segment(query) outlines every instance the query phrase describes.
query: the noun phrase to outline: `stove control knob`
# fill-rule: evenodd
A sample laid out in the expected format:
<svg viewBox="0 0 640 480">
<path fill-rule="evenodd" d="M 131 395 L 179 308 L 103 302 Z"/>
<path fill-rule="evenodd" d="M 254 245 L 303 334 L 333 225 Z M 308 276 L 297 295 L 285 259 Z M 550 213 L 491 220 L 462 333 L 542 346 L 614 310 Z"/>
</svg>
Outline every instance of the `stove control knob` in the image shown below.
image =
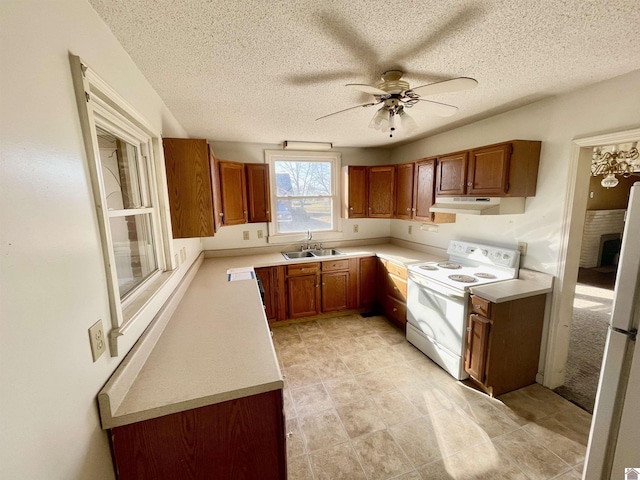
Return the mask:
<svg viewBox="0 0 640 480">
<path fill-rule="evenodd" d="M 484 249 L 483 250 L 482 248 L 481 253 L 483 256 L 487 256 L 488 254 L 488 250 Z"/>
</svg>

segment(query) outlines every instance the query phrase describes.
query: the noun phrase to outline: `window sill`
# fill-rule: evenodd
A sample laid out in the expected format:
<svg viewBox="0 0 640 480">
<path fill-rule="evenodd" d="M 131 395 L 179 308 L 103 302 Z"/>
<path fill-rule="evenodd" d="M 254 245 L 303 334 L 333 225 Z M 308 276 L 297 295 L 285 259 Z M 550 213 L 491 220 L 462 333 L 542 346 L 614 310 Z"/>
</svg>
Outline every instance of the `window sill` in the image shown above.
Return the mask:
<svg viewBox="0 0 640 480">
<path fill-rule="evenodd" d="M 112 329 L 109 335 L 109 344 L 111 356 L 114 357 L 118 356 L 118 348 L 117 339 L 128 331 L 136 322 L 140 318 L 146 313 L 151 303 L 177 272 L 177 269 L 164 272 L 138 292 L 136 298 L 122 310 L 122 324 L 118 327 Z"/>
</svg>

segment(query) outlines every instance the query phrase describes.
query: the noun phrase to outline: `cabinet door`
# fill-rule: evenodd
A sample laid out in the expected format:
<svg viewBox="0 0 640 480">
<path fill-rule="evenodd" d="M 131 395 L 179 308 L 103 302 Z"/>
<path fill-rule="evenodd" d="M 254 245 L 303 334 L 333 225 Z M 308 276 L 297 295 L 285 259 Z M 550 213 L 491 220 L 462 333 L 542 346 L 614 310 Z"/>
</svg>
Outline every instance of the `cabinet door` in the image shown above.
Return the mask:
<svg viewBox="0 0 640 480">
<path fill-rule="evenodd" d="M 411 220 L 414 215 L 414 163 L 398 164 L 396 170 L 396 197 L 395 218 Z"/>
<path fill-rule="evenodd" d="M 209 161 L 207 140 L 164 138 L 163 142 L 169 201 L 173 238 L 205 237 L 214 235 L 214 220 L 212 178 Z"/>
<path fill-rule="evenodd" d="M 364 308 L 373 306 L 376 301 L 377 256 L 359 258 L 359 269 L 358 276 L 359 280 L 358 284 L 359 292 L 359 296 L 357 306 Z"/>
<path fill-rule="evenodd" d="M 270 207 L 269 164 L 245 164 L 245 169 L 247 190 L 248 218 L 248 223 L 265 222 L 271 222 Z"/>
<path fill-rule="evenodd" d="M 414 191 L 414 219 L 424 221 L 433 221 L 433 214 L 428 210 L 434 203 L 435 197 L 434 187 L 435 183 L 436 159 L 427 159 L 416 162 L 415 170 Z"/>
<path fill-rule="evenodd" d="M 488 354 L 489 339 L 491 328 L 491 321 L 483 317 L 476 314 L 471 314 L 469 318 L 469 324 L 467 328 L 467 340 L 465 360 L 465 369 L 470 376 L 481 383 L 485 383 L 486 369 L 486 365 Z"/>
<path fill-rule="evenodd" d="M 395 186 L 395 166 L 376 166 L 368 167 L 368 216 L 372 218 L 389 218 L 393 217 L 394 211 L 394 202 L 395 198 L 394 194 Z"/>
<path fill-rule="evenodd" d="M 266 317 L 270 321 L 276 321 L 276 306 L 275 289 L 274 268 L 270 267 L 263 267 L 261 268 L 256 268 L 255 272 L 262 284 L 264 291 L 264 305 Z"/>
<path fill-rule="evenodd" d="M 472 150 L 469 157 L 468 174 L 467 193 L 473 195 L 487 196 L 496 195 L 502 195 L 507 193 L 509 189 L 509 173 L 511 149 L 511 144 L 503 144 Z"/>
<path fill-rule="evenodd" d="M 320 305 L 319 299 L 320 295 L 319 284 L 319 276 L 315 274 L 311 275 L 305 275 L 290 277 L 287 279 L 288 285 L 288 296 L 289 318 L 295 318 L 316 315 L 320 313 L 319 309 Z"/>
<path fill-rule="evenodd" d="M 347 166 L 343 168 L 343 188 L 345 191 L 343 201 L 343 218 L 362 218 L 367 216 L 367 166 Z"/>
<path fill-rule="evenodd" d="M 436 195 L 461 195 L 465 194 L 466 179 L 467 171 L 467 160 L 468 156 L 467 152 L 464 152 L 441 157 L 438 157 L 437 162 Z"/>
<path fill-rule="evenodd" d="M 222 218 L 223 225 L 233 225 L 247 223 L 247 215 L 244 164 L 235 162 L 224 161 L 220 160 L 218 163 L 218 167 L 220 186 Z"/>
<path fill-rule="evenodd" d="M 337 271 L 339 272 L 323 273 L 321 279 L 321 283 L 322 313 L 348 309 L 348 297 L 349 275 L 349 271 Z"/>
</svg>

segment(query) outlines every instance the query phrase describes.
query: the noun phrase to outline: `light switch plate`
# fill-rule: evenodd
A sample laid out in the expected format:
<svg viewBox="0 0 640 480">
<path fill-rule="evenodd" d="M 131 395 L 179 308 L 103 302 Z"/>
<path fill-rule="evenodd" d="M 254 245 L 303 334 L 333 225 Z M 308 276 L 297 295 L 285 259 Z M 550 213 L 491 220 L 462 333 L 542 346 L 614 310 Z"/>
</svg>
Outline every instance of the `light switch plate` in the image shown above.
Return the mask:
<svg viewBox="0 0 640 480">
<path fill-rule="evenodd" d="M 257 237 L 258 239 L 262 239 L 263 237 L 263 230 L 259 230 L 261 229 L 257 230 Z"/>
<path fill-rule="evenodd" d="M 106 340 L 103 327 L 101 320 L 98 320 L 94 325 L 89 328 L 89 332 L 91 349 L 93 358 L 93 362 L 96 362 L 99 357 L 106 351 Z"/>
<path fill-rule="evenodd" d="M 249 231 L 243 231 L 243 240 L 249 240 Z"/>
</svg>

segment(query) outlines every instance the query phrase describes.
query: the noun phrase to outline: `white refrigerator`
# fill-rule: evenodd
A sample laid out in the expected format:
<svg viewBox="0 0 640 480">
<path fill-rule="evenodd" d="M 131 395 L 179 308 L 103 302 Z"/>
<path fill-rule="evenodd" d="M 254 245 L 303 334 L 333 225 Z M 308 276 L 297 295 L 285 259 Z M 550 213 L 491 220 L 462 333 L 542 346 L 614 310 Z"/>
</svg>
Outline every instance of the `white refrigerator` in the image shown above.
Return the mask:
<svg viewBox="0 0 640 480">
<path fill-rule="evenodd" d="M 636 182 L 631 188 L 629 204 L 627 209 L 615 287 L 610 325 L 605 348 L 583 474 L 583 480 L 625 479 L 625 469 L 633 468 L 640 472 L 640 348 L 636 337 L 640 316 L 640 284 L 639 280 L 640 266 L 640 182 Z"/>
</svg>

